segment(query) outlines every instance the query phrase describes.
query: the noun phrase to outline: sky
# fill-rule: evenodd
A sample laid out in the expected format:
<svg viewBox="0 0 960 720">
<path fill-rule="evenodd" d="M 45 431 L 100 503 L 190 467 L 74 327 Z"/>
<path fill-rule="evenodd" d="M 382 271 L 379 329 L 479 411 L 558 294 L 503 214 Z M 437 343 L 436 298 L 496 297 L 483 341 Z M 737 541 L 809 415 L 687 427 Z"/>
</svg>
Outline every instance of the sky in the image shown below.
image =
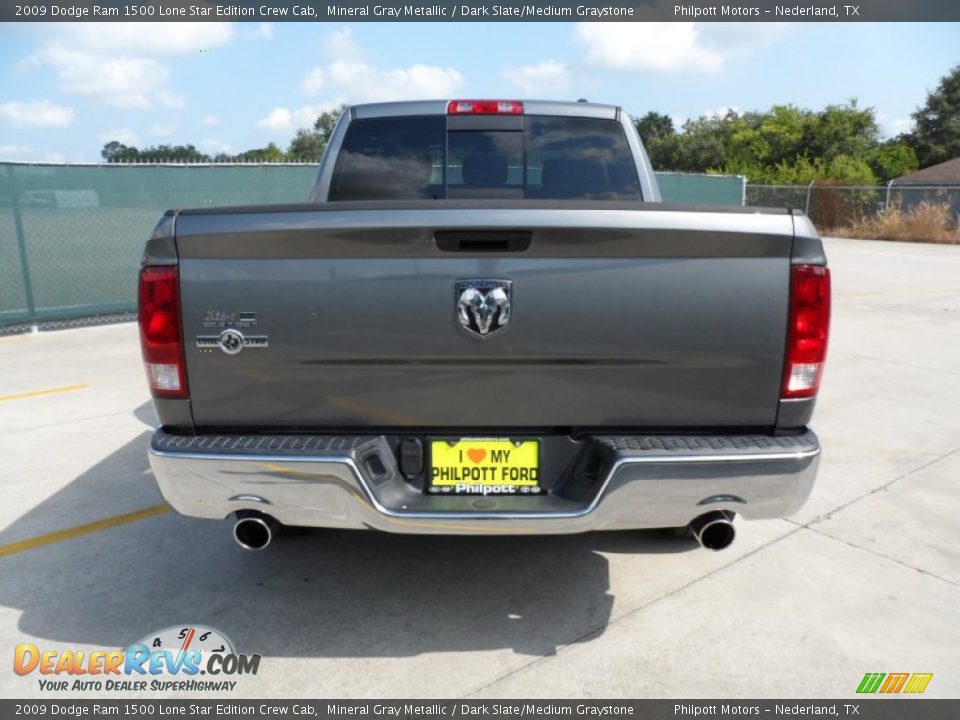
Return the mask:
<svg viewBox="0 0 960 720">
<path fill-rule="evenodd" d="M 492 23 L 312 23 L 0 23 L 0 160 L 31 162 L 98 162 L 103 144 L 111 139 L 138 146 L 192 143 L 209 154 L 238 152 L 275 142 L 285 148 L 297 128 L 310 126 L 317 114 L 338 104 L 400 99 L 469 97 L 579 99 L 617 104 L 636 117 L 652 110 L 670 115 L 676 123 L 708 113 L 766 109 L 777 103 L 817 109 L 856 98 L 862 106 L 875 108 L 883 132 L 891 136 L 910 128 L 910 116 L 943 75 L 960 62 L 960 24 L 882 23 Z"/>
</svg>

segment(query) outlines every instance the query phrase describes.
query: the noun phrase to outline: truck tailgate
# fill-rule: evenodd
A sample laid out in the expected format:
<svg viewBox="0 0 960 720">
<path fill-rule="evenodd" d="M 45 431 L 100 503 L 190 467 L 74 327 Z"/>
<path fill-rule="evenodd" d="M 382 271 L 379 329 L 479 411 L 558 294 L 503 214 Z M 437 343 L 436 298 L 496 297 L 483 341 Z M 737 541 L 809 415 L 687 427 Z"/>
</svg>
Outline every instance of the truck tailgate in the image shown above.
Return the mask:
<svg viewBox="0 0 960 720">
<path fill-rule="evenodd" d="M 181 213 L 175 221 L 191 408 L 196 426 L 272 429 L 419 427 L 448 429 L 769 427 L 775 424 L 783 363 L 793 225 L 787 212 L 709 211 L 663 207 L 548 207 L 549 203 L 516 207 L 464 202 L 453 208 L 334 203 L 327 206 Z M 510 324 L 485 338 L 466 331 L 457 324 L 457 282 L 474 278 L 512 281 Z M 228 326 L 261 340 L 231 355 L 208 342 Z"/>
</svg>

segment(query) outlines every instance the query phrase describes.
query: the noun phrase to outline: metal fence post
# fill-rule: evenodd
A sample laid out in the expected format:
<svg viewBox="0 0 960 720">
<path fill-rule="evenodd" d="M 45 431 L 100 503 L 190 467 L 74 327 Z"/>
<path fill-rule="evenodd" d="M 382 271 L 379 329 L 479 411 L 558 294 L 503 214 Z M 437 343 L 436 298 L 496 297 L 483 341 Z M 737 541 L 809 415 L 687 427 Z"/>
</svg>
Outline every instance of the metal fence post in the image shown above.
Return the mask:
<svg viewBox="0 0 960 720">
<path fill-rule="evenodd" d="M 19 190 L 16 184 L 16 177 L 12 167 L 8 166 L 5 169 L 10 181 L 12 211 L 20 261 L 24 292 L 28 313 L 28 319 L 32 322 L 36 317 L 36 312 L 28 259 L 26 243 L 19 202 Z"/>
<path fill-rule="evenodd" d="M 810 204 L 811 200 L 812 188 L 814 184 L 814 181 L 812 181 L 807 185 L 805 204 L 805 215 L 809 217 L 810 213 Z"/>
</svg>

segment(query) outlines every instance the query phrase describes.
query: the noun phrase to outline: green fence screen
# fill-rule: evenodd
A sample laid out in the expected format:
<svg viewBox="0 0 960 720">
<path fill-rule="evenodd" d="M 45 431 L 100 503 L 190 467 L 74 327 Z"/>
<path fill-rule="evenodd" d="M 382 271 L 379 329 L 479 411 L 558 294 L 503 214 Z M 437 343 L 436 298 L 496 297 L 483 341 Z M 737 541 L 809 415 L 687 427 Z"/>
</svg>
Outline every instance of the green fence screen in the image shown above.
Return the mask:
<svg viewBox="0 0 960 720">
<path fill-rule="evenodd" d="M 144 242 L 163 211 L 172 208 L 305 202 L 317 169 L 312 165 L 104 165 L 82 166 L 35 165 L 0 163 L 0 326 L 55 321 L 94 316 L 129 313 L 135 310 L 137 270 Z M 743 180 L 737 177 L 660 174 L 659 178 L 664 201 L 709 204 L 742 204 Z"/>
<path fill-rule="evenodd" d="M 745 176 L 703 175 L 675 173 L 656 173 L 664 202 L 692 203 L 714 205 L 744 205 L 746 181 Z"/>
</svg>

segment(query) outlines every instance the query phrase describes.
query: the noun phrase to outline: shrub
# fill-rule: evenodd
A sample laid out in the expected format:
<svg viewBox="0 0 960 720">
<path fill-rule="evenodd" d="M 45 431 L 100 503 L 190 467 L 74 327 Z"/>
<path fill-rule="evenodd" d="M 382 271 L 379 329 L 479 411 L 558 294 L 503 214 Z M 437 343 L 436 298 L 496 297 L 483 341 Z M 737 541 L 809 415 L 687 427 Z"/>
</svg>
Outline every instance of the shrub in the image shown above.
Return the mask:
<svg viewBox="0 0 960 720">
<path fill-rule="evenodd" d="M 851 223 L 847 227 L 832 228 L 827 234 L 851 237 L 917 242 L 960 244 L 960 229 L 952 215 L 950 204 L 922 201 L 905 212 L 897 205 L 893 205 L 880 212 Z"/>
</svg>

